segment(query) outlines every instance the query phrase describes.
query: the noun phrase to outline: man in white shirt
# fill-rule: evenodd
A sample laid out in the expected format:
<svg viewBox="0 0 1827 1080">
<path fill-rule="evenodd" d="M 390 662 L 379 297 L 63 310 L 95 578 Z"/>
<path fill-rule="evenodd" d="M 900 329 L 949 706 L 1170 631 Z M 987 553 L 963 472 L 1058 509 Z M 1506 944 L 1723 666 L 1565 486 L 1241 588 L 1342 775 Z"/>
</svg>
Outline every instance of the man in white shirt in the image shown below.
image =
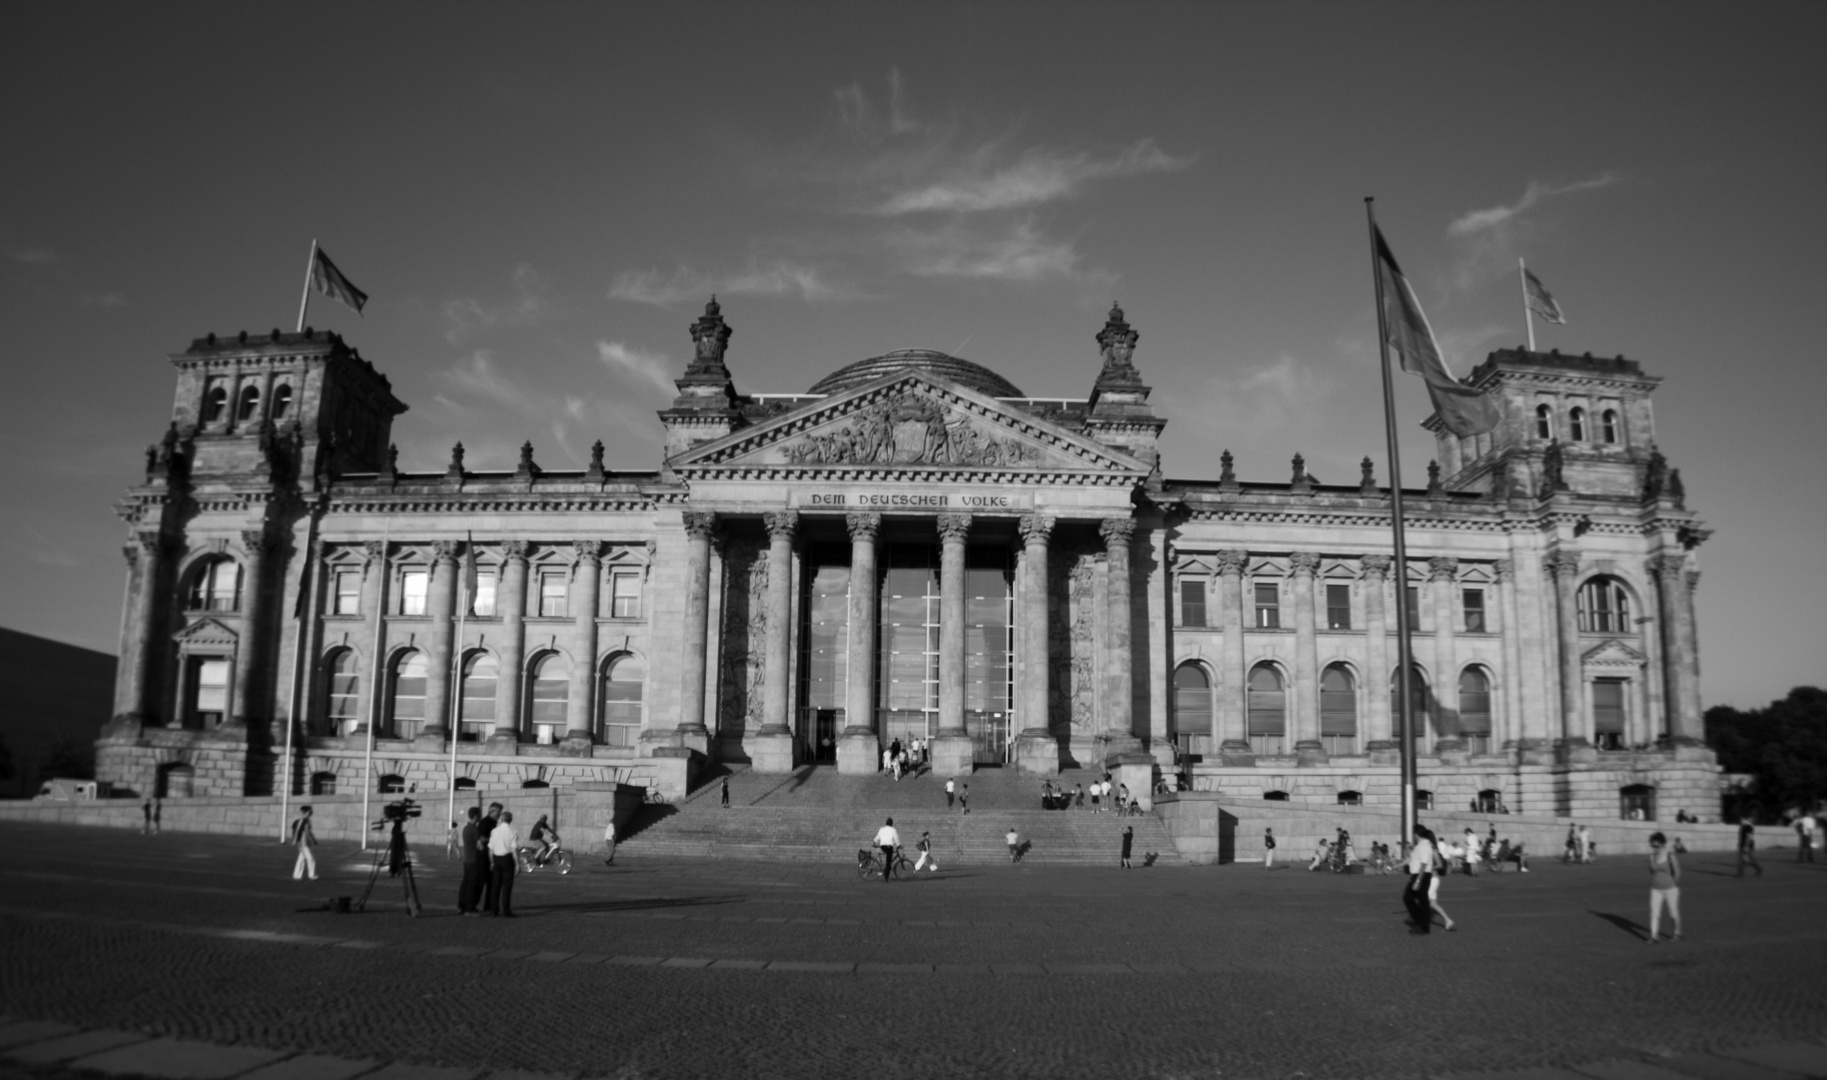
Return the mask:
<svg viewBox="0 0 1827 1080">
<path fill-rule="evenodd" d="M 1429 898 L 1436 856 L 1432 833 L 1418 824 L 1415 829 L 1415 842 L 1411 850 L 1407 865 L 1409 877 L 1403 896 L 1404 905 L 1409 914 L 1412 933 L 1427 934 L 1431 932 L 1432 915 Z"/>
<path fill-rule="evenodd" d="M 1797 826 L 1799 840 L 1797 861 L 1815 862 L 1814 850 L 1818 840 L 1818 825 L 1815 816 L 1810 812 L 1806 812 L 1798 819 Z"/>
<path fill-rule="evenodd" d="M 508 918 L 515 917 L 511 909 L 511 896 L 516 869 L 515 857 L 518 846 L 518 837 L 512 825 L 513 817 L 512 812 L 504 812 L 488 836 L 488 846 L 491 859 L 491 868 L 484 914 Z"/>
<path fill-rule="evenodd" d="M 955 778 L 948 778 L 945 785 L 945 791 L 948 811 L 954 806 L 955 796 Z"/>
<path fill-rule="evenodd" d="M 884 862 L 882 878 L 885 884 L 893 878 L 896 853 L 902 844 L 892 818 L 887 818 L 885 824 L 875 835 L 873 843 L 881 852 Z"/>
</svg>

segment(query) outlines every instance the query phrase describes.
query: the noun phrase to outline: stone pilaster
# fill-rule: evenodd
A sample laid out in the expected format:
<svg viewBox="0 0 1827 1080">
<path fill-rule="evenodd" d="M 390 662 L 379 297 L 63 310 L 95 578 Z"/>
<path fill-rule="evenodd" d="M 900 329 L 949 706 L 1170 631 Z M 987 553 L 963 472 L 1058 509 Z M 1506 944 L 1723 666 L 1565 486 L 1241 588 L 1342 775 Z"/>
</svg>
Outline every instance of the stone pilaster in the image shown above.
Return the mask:
<svg viewBox="0 0 1827 1080">
<path fill-rule="evenodd" d="M 1551 718 L 1557 710 L 1559 671 L 1558 652 L 1551 614 L 1557 601 L 1548 588 L 1549 581 L 1539 553 L 1527 546 L 1513 549 L 1514 578 L 1512 586 L 1515 608 L 1515 634 L 1519 667 L 1515 676 L 1521 710 L 1512 728 L 1518 740 L 1519 764 L 1553 764 Z"/>
<path fill-rule="evenodd" d="M 227 726 L 246 728 L 262 718 L 255 713 L 265 713 L 257 704 L 261 699 L 258 677 L 267 611 L 264 584 L 266 559 L 274 545 L 264 529 L 252 529 L 240 534 L 247 555 L 243 570 L 241 606 L 241 625 L 233 668 L 231 705 Z"/>
<path fill-rule="evenodd" d="M 423 718 L 415 744 L 417 750 L 439 750 L 449 729 L 450 689 L 454 627 L 453 622 L 456 582 L 456 563 L 460 545 L 457 541 L 437 541 L 432 544 L 432 565 L 428 584 L 427 611 L 429 622 L 426 638 L 427 677 Z"/>
<path fill-rule="evenodd" d="M 936 775 L 947 777 L 970 773 L 973 763 L 973 749 L 965 726 L 965 634 L 967 614 L 966 552 L 971 522 L 970 514 L 940 514 L 936 521 L 941 543 L 941 573 L 939 729 L 932 743 L 932 766 Z"/>
<path fill-rule="evenodd" d="M 668 743 L 679 742 L 708 748 L 709 734 L 704 715 L 707 683 L 710 597 L 709 590 L 712 534 L 716 526 L 715 514 L 688 510 L 682 516 L 686 537 L 685 628 L 682 652 L 680 657 L 681 689 L 676 736 L 654 731 L 644 732 L 643 738 Z"/>
<path fill-rule="evenodd" d="M 488 741 L 488 752 L 492 754 L 510 753 L 518 745 L 525 661 L 525 614 L 527 602 L 528 560 L 529 544 L 523 540 L 508 540 L 503 545 L 495 608 L 503 620 L 499 655 L 495 729 Z"/>
<path fill-rule="evenodd" d="M 1097 751 L 1099 761 L 1106 763 L 1116 756 L 1139 752 L 1143 746 L 1134 731 L 1133 706 L 1135 691 L 1133 675 L 1131 578 L 1132 572 L 1132 544 L 1136 523 L 1132 518 L 1105 519 L 1099 527 L 1106 546 L 1107 627 L 1103 685 L 1103 726 Z"/>
<path fill-rule="evenodd" d="M 1316 629 L 1315 581 L 1320 565 L 1320 555 L 1312 552 L 1294 552 L 1291 556 L 1292 600 L 1295 611 L 1295 660 L 1288 712 L 1297 758 L 1301 764 L 1325 764 L 1327 756 L 1319 739 L 1319 719 L 1318 706 L 1319 684 Z"/>
<path fill-rule="evenodd" d="M 1244 765 L 1254 761 L 1247 735 L 1246 697 L 1247 677 L 1243 632 L 1244 621 L 1243 572 L 1247 563 L 1247 551 L 1222 549 L 1215 554 L 1222 635 L 1222 658 L 1213 736 L 1223 764 Z"/>
<path fill-rule="evenodd" d="M 1500 677 L 1504 709 L 1501 723 L 1493 734 L 1495 744 L 1508 750 L 1523 746 L 1521 690 L 1521 637 L 1518 627 L 1514 560 L 1498 559 L 1494 565 L 1498 580 L 1498 594 L 1502 652 L 1504 665 Z"/>
<path fill-rule="evenodd" d="M 1462 751 L 1465 745 L 1458 726 L 1458 676 L 1456 642 L 1458 561 L 1452 557 L 1438 556 L 1429 560 L 1429 574 L 1434 610 L 1435 723 L 1438 735 L 1433 748 L 1438 754 Z"/>
<path fill-rule="evenodd" d="M 575 557 L 569 600 L 573 622 L 571 638 L 572 663 L 567 697 L 566 732 L 561 749 L 570 754 L 587 755 L 593 742 L 598 641 L 597 613 L 600 600 L 602 542 L 594 539 L 580 539 L 573 542 Z"/>
<path fill-rule="evenodd" d="M 1589 758 L 1592 753 L 1586 720 L 1577 607 L 1577 593 L 1581 553 L 1561 548 L 1552 553 L 1547 562 L 1549 572 L 1554 575 L 1559 627 L 1558 655 L 1561 698 L 1558 744 L 1563 748 L 1563 757 L 1569 760 Z"/>
<path fill-rule="evenodd" d="M 1687 556 L 1679 552 L 1666 552 L 1651 558 L 1646 566 L 1658 585 L 1660 639 L 1662 647 L 1668 735 L 1677 746 L 1695 746 L 1704 744 L 1704 732 L 1699 706 L 1695 661 L 1691 648 L 1693 637 L 1692 591 L 1689 584 Z"/>
<path fill-rule="evenodd" d="M 1389 678 L 1394 666 L 1390 658 L 1384 597 L 1393 558 L 1384 554 L 1364 555 L 1360 561 L 1366 635 L 1365 712 L 1366 751 L 1372 756 L 1372 764 L 1384 765 L 1399 764 L 1399 744 L 1394 736 L 1390 705 Z"/>
<path fill-rule="evenodd" d="M 1024 631 L 1020 639 L 1023 665 L 1020 698 L 1021 733 L 1017 736 L 1015 751 L 1018 770 L 1025 774 L 1056 775 L 1059 771 L 1059 748 L 1049 724 L 1050 688 L 1048 565 L 1048 544 L 1056 520 L 1051 516 L 1032 514 L 1019 518 L 1019 529 L 1024 542 L 1023 565 L 1024 585 L 1020 602 Z"/>
<path fill-rule="evenodd" d="M 845 725 L 838 744 L 839 773 L 870 775 L 880 770 L 880 741 L 875 724 L 876 696 L 875 686 L 877 619 L 877 539 L 881 523 L 880 514 L 872 512 L 852 512 L 845 517 L 852 543 L 848 609 L 848 632 Z"/>
<path fill-rule="evenodd" d="M 127 666 L 131 682 L 128 695 L 132 714 L 140 725 L 155 725 L 159 716 L 157 662 L 162 653 L 158 632 L 167 595 L 165 585 L 168 575 L 168 544 L 159 532 L 150 530 L 138 533 L 130 550 L 138 563 L 138 584 L 134 626 Z"/>
</svg>

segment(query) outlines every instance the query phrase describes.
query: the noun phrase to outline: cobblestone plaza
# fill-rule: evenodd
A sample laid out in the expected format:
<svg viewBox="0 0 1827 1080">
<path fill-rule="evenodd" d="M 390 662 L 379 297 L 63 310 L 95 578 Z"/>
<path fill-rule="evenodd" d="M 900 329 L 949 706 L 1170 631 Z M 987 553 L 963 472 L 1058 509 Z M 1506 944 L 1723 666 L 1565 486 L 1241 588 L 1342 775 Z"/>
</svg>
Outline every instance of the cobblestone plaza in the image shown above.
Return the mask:
<svg viewBox="0 0 1827 1080">
<path fill-rule="evenodd" d="M 522 876 L 515 922 L 455 916 L 455 875 L 439 851 L 418 867 L 427 915 L 409 920 L 384 874 L 367 914 L 341 916 L 318 910 L 329 895 L 361 893 L 368 865 L 352 843 L 320 849 L 321 882 L 292 882 L 289 848 L 249 838 L 4 825 L 0 832 L 13 861 L 0 936 L 0 1011 L 14 1018 L 369 1061 L 458 1068 L 446 1078 L 512 1069 L 575 1077 L 995 1076 L 1000 1077 L 1438 1076 L 1558 1066 L 1605 1080 L 1716 1076 L 1685 1055 L 1814 1038 L 1827 1030 L 1827 931 L 1818 919 L 1827 870 L 1770 848 L 1763 878 L 1735 879 L 1729 854 L 1692 854 L 1683 883 L 1686 941 L 1645 949 L 1646 877 L 1634 851 L 1581 867 L 1539 860 L 1531 873 L 1449 879 L 1441 897 L 1460 929 L 1416 938 L 1403 928 L 1397 877 L 1331 875 L 1245 866 L 1110 868 L 1006 866 L 948 870 L 891 887 L 859 880 L 850 866 L 624 857 L 562 877 Z M 1733 1080 L 1799 1075 L 1737 1061 Z"/>
</svg>

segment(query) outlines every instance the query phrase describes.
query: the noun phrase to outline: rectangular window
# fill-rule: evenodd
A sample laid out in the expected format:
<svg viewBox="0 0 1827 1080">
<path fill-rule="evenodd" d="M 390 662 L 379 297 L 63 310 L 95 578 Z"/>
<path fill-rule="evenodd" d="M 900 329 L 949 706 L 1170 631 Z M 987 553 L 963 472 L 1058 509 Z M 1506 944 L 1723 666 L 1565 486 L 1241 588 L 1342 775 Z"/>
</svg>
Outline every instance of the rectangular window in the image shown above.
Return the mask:
<svg viewBox="0 0 1827 1080">
<path fill-rule="evenodd" d="M 1463 607 L 1466 633 L 1484 633 L 1487 629 L 1485 616 L 1484 593 L 1483 589 L 1465 589 L 1463 595 Z"/>
<path fill-rule="evenodd" d="M 565 617 L 567 607 L 567 584 L 564 572 L 550 571 L 539 574 L 539 603 L 538 614 L 543 617 Z"/>
<path fill-rule="evenodd" d="M 1202 628 L 1208 626 L 1206 610 L 1206 582 L 1204 578 L 1183 578 L 1180 583 L 1181 601 L 1180 626 L 1192 628 Z"/>
<path fill-rule="evenodd" d="M 476 576 L 475 589 L 471 611 L 472 616 L 486 618 L 496 616 L 497 573 L 493 570 L 479 570 Z"/>
<path fill-rule="evenodd" d="M 402 572 L 399 611 L 400 615 L 425 615 L 429 576 L 428 572 L 423 570 L 409 570 Z"/>
<path fill-rule="evenodd" d="M 360 607 L 361 573 L 355 570 L 337 570 L 334 576 L 334 584 L 333 615 L 358 615 Z"/>
<path fill-rule="evenodd" d="M 619 572 L 612 575 L 611 582 L 611 604 L 610 617 L 618 619 L 639 619 L 641 612 L 640 608 L 641 602 L 640 579 L 638 574 L 631 572 Z"/>
<path fill-rule="evenodd" d="M 1351 628 L 1350 586 L 1345 584 L 1326 584 L 1328 628 L 1334 630 L 1347 630 Z"/>
<path fill-rule="evenodd" d="M 1408 625 L 1411 631 L 1417 631 L 1421 630 L 1420 617 L 1419 590 L 1417 586 L 1407 586 L 1405 590 Z"/>
<path fill-rule="evenodd" d="M 222 723 L 226 711 L 229 676 L 229 662 L 223 658 L 197 661 L 194 668 L 194 702 L 193 713 L 199 723 L 211 726 Z"/>
<path fill-rule="evenodd" d="M 1598 678 L 1593 681 L 1592 692 L 1595 741 L 1600 748 L 1614 750 L 1622 748 L 1625 728 L 1625 680 L 1614 678 Z"/>
<path fill-rule="evenodd" d="M 1267 582 L 1257 582 L 1254 586 L 1255 608 L 1256 612 L 1255 627 L 1260 628 L 1279 628 L 1279 583 L 1272 581 Z"/>
</svg>

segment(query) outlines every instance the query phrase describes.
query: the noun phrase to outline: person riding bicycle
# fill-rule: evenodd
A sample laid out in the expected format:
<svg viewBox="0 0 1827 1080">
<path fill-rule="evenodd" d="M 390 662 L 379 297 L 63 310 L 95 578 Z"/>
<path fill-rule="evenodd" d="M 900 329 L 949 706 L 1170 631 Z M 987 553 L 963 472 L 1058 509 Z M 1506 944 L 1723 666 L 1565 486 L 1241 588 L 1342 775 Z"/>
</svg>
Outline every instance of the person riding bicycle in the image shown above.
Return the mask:
<svg viewBox="0 0 1827 1080">
<path fill-rule="evenodd" d="M 883 869 L 882 876 L 885 883 L 893 879 L 895 864 L 895 857 L 901 845 L 901 841 L 892 818 L 888 818 L 882 828 L 878 830 L 872 842 L 875 847 L 880 850 L 883 861 Z"/>
<path fill-rule="evenodd" d="M 530 832 L 528 841 L 541 847 L 535 857 L 535 862 L 543 866 L 559 846 L 558 835 L 549 823 L 547 815 L 541 815 Z"/>
</svg>

